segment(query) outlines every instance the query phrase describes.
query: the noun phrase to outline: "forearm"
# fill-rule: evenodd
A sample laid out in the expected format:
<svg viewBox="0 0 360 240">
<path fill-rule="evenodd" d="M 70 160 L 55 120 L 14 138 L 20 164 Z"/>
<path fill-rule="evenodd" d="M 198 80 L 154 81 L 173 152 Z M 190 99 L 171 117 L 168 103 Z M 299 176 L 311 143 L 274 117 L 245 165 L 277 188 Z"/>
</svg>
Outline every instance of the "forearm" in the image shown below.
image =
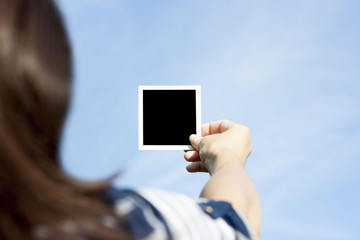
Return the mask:
<svg viewBox="0 0 360 240">
<path fill-rule="evenodd" d="M 245 163 L 252 150 L 252 146 L 250 136 L 250 130 L 245 126 L 226 120 L 221 120 L 202 125 L 202 136 L 190 135 L 190 141 L 196 151 L 185 154 L 185 159 L 191 163 L 187 168 L 189 172 L 204 171 L 208 171 L 211 175 L 210 179 L 202 191 L 201 196 L 209 199 L 226 201 L 231 203 L 234 209 L 245 216 L 256 233 L 260 235 L 261 217 L 261 213 L 259 196 L 254 185 L 244 170 Z"/>
<path fill-rule="evenodd" d="M 230 202 L 234 208 L 236 210 L 243 214 L 248 220 L 255 232 L 259 235 L 260 231 L 261 219 L 260 202 L 258 194 L 254 185 L 246 173 L 240 161 L 236 162 L 229 162 L 215 169 L 214 170 L 209 180 L 202 191 L 201 196 L 205 198 Z"/>
</svg>

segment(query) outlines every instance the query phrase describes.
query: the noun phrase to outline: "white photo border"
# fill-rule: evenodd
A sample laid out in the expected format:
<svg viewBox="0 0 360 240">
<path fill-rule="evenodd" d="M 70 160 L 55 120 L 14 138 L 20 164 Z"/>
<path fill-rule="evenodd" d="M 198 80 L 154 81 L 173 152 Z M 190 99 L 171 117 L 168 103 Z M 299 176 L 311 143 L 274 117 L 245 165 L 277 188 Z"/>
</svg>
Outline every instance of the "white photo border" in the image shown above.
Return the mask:
<svg viewBox="0 0 360 240">
<path fill-rule="evenodd" d="M 138 130 L 139 150 L 195 150 L 191 145 L 144 145 L 143 142 L 143 91 L 146 90 L 195 90 L 196 98 L 196 134 L 201 135 L 201 85 L 163 85 L 159 86 L 155 85 L 139 85 L 138 88 Z"/>
</svg>

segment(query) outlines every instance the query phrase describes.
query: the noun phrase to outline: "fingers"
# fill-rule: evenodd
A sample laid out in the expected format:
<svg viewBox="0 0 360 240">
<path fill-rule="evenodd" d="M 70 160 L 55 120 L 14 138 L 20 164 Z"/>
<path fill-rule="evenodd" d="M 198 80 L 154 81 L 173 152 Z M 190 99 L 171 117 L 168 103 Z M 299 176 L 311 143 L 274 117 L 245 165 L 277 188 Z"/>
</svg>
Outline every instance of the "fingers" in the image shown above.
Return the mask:
<svg viewBox="0 0 360 240">
<path fill-rule="evenodd" d="M 187 171 L 190 172 L 208 172 L 208 170 L 203 166 L 202 162 L 198 161 L 197 162 L 193 162 L 186 167 Z"/>
<path fill-rule="evenodd" d="M 219 120 L 217 121 L 203 124 L 201 128 L 202 136 L 206 136 L 214 134 L 221 133 L 226 131 L 235 125 L 236 125 L 236 123 L 228 120 Z M 199 144 L 201 140 L 201 137 L 197 135 L 193 134 L 190 137 L 190 141 L 193 147 L 198 151 L 199 151 Z"/>
<path fill-rule="evenodd" d="M 186 168 L 188 172 L 193 172 L 191 173 L 198 172 L 208 172 L 208 171 L 204 165 L 202 163 L 200 159 L 199 154 L 197 151 L 188 151 L 184 154 L 184 158 L 189 162 L 191 162 Z"/>
<path fill-rule="evenodd" d="M 190 162 L 201 161 L 200 158 L 199 153 L 196 151 L 188 151 L 184 154 L 184 158 L 188 161 Z"/>
<path fill-rule="evenodd" d="M 213 135 L 211 134 L 221 133 L 227 130 L 236 124 L 236 123 L 233 122 L 228 120 L 221 120 L 217 121 L 208 123 L 202 125 L 202 130 L 201 128 L 202 134 L 202 136 Z"/>
<path fill-rule="evenodd" d="M 194 134 L 192 134 L 189 139 L 190 139 L 190 141 L 192 145 L 195 149 L 195 150 L 199 151 L 199 145 L 202 137 Z"/>
</svg>

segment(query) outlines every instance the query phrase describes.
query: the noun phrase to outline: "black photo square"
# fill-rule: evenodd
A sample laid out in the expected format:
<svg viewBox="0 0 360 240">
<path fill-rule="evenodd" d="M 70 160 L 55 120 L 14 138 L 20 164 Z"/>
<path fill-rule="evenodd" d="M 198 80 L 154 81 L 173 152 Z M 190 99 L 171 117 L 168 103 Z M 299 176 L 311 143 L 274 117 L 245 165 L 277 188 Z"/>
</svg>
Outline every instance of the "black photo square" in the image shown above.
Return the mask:
<svg viewBox="0 0 360 240">
<path fill-rule="evenodd" d="M 200 134 L 201 121 L 200 117 L 200 86 L 139 86 L 139 150 L 188 150 L 192 149 L 189 139 L 190 134 Z"/>
</svg>

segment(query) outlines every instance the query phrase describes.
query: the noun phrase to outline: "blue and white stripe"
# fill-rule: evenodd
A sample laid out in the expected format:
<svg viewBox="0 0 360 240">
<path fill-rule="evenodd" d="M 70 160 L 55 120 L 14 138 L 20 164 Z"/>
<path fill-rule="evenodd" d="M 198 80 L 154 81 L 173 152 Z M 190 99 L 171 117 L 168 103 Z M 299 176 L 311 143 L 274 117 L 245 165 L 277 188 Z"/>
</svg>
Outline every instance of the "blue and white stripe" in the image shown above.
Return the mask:
<svg viewBox="0 0 360 240">
<path fill-rule="evenodd" d="M 238 240 L 256 239 L 247 222 L 238 214 L 232 209 L 229 203 L 212 201 L 202 199 L 196 201 L 184 195 L 164 191 L 156 189 L 142 189 L 137 193 L 149 202 L 160 212 L 164 219 L 174 240 L 191 240 L 206 239 L 210 240 L 229 239 L 240 239 Z M 221 206 L 220 213 L 217 206 Z M 211 214 L 205 210 L 212 210 Z M 222 216 L 215 216 L 220 214 Z"/>
</svg>

